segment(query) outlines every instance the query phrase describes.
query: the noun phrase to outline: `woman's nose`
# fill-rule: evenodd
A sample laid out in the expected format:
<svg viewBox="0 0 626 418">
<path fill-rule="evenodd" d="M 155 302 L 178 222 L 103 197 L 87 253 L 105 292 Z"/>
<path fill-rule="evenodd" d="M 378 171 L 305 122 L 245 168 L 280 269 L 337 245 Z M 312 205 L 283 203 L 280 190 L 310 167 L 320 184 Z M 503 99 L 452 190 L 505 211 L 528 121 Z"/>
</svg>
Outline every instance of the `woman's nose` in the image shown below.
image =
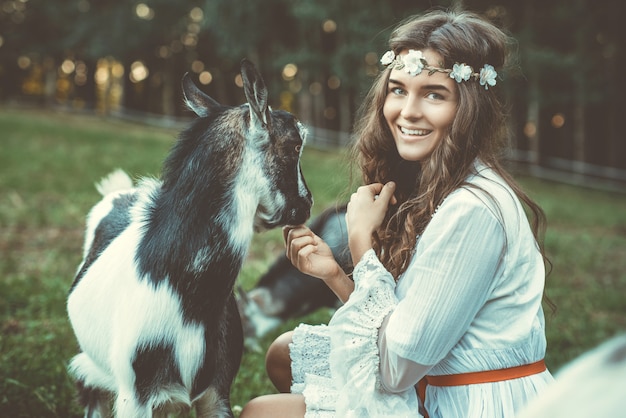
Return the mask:
<svg viewBox="0 0 626 418">
<path fill-rule="evenodd" d="M 400 113 L 402 117 L 408 120 L 412 120 L 420 118 L 422 115 L 421 105 L 419 100 L 420 99 L 414 96 L 409 96 L 405 101 Z"/>
</svg>

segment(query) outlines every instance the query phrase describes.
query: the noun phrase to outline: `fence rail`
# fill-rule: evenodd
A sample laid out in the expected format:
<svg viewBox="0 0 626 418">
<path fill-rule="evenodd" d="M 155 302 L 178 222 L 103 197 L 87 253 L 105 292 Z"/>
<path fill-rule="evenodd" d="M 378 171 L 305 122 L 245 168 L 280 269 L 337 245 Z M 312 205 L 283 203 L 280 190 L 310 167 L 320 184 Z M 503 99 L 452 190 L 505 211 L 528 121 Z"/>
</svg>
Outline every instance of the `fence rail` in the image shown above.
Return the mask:
<svg viewBox="0 0 626 418">
<path fill-rule="evenodd" d="M 515 171 L 552 181 L 590 188 L 626 194 L 626 170 L 617 168 L 558 158 L 542 158 L 540 164 L 534 164 L 535 159 L 531 152 L 517 149 L 511 149 L 506 157 Z M 165 116 L 127 109 L 121 109 L 111 112 L 106 116 L 126 121 L 165 129 L 180 130 L 193 118 L 183 117 Z M 353 136 L 349 133 L 329 130 L 312 126 L 308 126 L 307 147 L 324 150 L 336 150 L 344 148 L 350 145 Z M 94 114 L 93 110 L 77 110 L 72 107 L 54 107 L 54 110 L 66 112 Z M 10 103 L 9 106 L 19 108 L 32 108 L 32 106 L 16 103 Z"/>
</svg>

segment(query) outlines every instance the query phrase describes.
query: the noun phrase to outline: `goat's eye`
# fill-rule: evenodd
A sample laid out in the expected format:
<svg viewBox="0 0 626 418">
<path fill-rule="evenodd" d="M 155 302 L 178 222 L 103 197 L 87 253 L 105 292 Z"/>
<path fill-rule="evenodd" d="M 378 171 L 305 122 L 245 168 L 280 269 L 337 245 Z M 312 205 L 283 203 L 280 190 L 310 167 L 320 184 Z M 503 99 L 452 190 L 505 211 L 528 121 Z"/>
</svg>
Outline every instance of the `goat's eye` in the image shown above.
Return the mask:
<svg viewBox="0 0 626 418">
<path fill-rule="evenodd" d="M 300 145 L 296 145 L 295 147 L 295 151 L 298 153 L 300 153 L 301 149 L 302 149 L 302 145 L 298 144 Z"/>
</svg>

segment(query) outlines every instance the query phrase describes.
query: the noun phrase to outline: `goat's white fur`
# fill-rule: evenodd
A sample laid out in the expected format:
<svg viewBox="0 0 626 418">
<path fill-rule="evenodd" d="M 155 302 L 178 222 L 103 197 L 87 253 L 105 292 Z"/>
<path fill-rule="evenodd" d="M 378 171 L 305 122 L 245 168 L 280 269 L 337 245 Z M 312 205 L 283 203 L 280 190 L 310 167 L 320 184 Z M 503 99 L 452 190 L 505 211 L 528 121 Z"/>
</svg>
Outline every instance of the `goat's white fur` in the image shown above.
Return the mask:
<svg viewBox="0 0 626 418">
<path fill-rule="evenodd" d="M 136 410 L 139 406 L 130 401 L 135 388 L 123 386 L 134 382 L 134 373 L 131 362 L 137 346 L 153 343 L 170 342 L 177 349 L 175 353 L 184 384 L 189 388 L 201 364 L 205 348 L 204 331 L 199 325 L 184 324 L 180 299 L 165 280 L 155 287 L 149 280 L 139 278 L 134 258 L 142 233 L 143 220 L 145 219 L 144 204 L 160 184 L 158 180 L 144 180 L 135 191 L 139 197 L 131 212 L 131 225 L 117 237 L 94 263 L 68 300 L 68 312 L 77 336 L 84 335 L 78 340 L 90 345 L 80 347 L 91 355 L 79 354 L 71 361 L 70 370 L 88 386 L 103 387 L 119 394 L 115 409 L 122 416 L 141 416 L 143 412 Z M 124 192 L 117 190 L 108 195 L 90 212 L 86 244 L 93 238 L 93 230 L 110 209 L 112 200 Z M 190 405 L 192 401 L 182 389 L 178 396 L 171 394 L 158 402 L 171 401 L 174 396 L 178 402 Z M 159 306 L 158 313 L 144 307 Z M 155 409 L 158 404 L 147 406 Z M 96 299 L 93 295 L 101 295 Z"/>
<path fill-rule="evenodd" d="M 85 239 L 83 249 L 83 259 L 85 259 L 92 245 L 96 228 L 102 219 L 110 212 L 113 207 L 112 203 L 120 194 L 134 191 L 132 179 L 122 169 L 117 169 L 108 175 L 95 184 L 97 190 L 104 198 L 92 208 L 87 217 L 87 223 L 85 235 Z"/>
<path fill-rule="evenodd" d="M 306 140 L 308 131 L 304 125 L 298 122 L 298 129 L 304 145 L 300 148 L 299 157 L 299 161 L 302 156 L 302 152 L 305 144 L 306 144 Z M 299 171 L 298 176 L 298 184 L 300 196 L 306 196 L 308 190 L 300 171 L 300 165 L 297 166 Z"/>
<path fill-rule="evenodd" d="M 138 198 L 130 211 L 131 221 L 129 226 L 113 240 L 107 249 L 89 268 L 89 272 L 74 290 L 67 307 L 76 335 L 87 335 L 78 340 L 88 342 L 89 346 L 81 348 L 91 355 L 79 354 L 71 362 L 69 371 L 87 386 L 101 387 L 118 394 L 115 410 L 119 416 L 141 416 L 151 409 L 170 403 L 190 406 L 192 402 L 184 388 L 171 388 L 166 398 L 154 400 L 154 404 L 146 406 L 144 411 L 134 400 L 134 387 L 124 387 L 135 380 L 131 361 L 137 346 L 144 344 L 172 343 L 177 349 L 175 353 L 184 385 L 190 388 L 204 354 L 204 331 L 199 325 L 184 324 L 179 297 L 171 289 L 166 279 L 155 287 L 149 280 L 139 277 L 134 257 L 143 233 L 142 227 L 147 216 L 145 209 L 162 183 L 155 179 L 144 179 L 137 187 L 133 187 L 131 179 L 122 170 L 117 170 L 102 180 L 97 186 L 98 191 L 108 194 L 89 212 L 85 243 L 84 258 L 91 247 L 96 227 L 113 207 L 113 200 L 125 193 L 135 193 Z M 261 168 L 262 160 L 258 147 L 245 148 L 241 170 L 235 182 L 235 217 L 218 216 L 218 221 L 228 230 L 232 248 L 244 256 L 253 233 L 253 223 L 259 200 L 269 214 L 285 204 L 283 195 L 262 193 L 268 187 Z M 214 253 L 206 247 L 196 253 L 192 263 L 188 267 L 189 271 L 199 271 L 210 262 Z M 160 306 L 158 313 L 143 309 L 151 306 Z M 299 174 L 303 196 L 307 190 Z M 94 300 L 91 295 L 103 296 Z M 115 369 L 109 369 L 107 365 L 113 365 Z"/>
<path fill-rule="evenodd" d="M 184 300 L 186 293 L 177 287 L 187 275 L 172 277 L 149 277 L 150 274 L 178 275 L 181 269 L 171 261 L 163 270 L 146 268 L 144 261 L 156 255 L 143 253 L 169 246 L 167 239 L 151 233 L 163 227 L 153 216 L 163 184 L 159 179 L 145 179 L 134 188 L 130 178 L 118 169 L 96 185 L 104 197 L 89 213 L 85 238 L 84 260 L 68 299 L 67 310 L 82 351 L 71 361 L 70 370 L 85 388 L 87 396 L 99 396 L 102 389 L 114 395 L 116 417 L 146 417 L 196 405 L 198 416 L 230 416 L 229 402 L 224 392 L 229 389 L 232 376 L 215 373 L 212 381 L 215 387 L 205 387 L 212 365 L 205 359 L 207 339 L 218 333 L 219 357 L 210 360 L 225 361 L 223 373 L 232 374 L 236 359 L 229 354 L 240 357 L 241 344 L 233 340 L 239 334 L 233 329 L 214 328 L 202 320 L 208 311 L 194 312 L 202 303 Z M 248 61 L 241 65 L 246 96 L 253 105 L 248 105 L 251 119 L 246 132 L 237 131 L 235 137 L 247 141 L 236 162 L 238 170 L 227 195 L 219 196 L 217 202 L 225 202 L 225 207 L 195 213 L 197 220 L 207 215 L 206 230 L 177 254 L 185 271 L 204 279 L 214 263 L 241 263 L 248 249 L 254 230 L 274 226 L 309 214 L 311 197 L 298 166 L 298 196 L 302 201 L 285 214 L 288 197 L 268 179 L 266 154 L 270 140 L 268 129 L 267 92 L 260 76 Z M 185 100 L 198 115 L 205 116 L 220 105 L 197 89 L 188 77 L 183 79 Z M 235 135 L 228 129 L 241 127 L 241 107 L 229 111 L 210 132 L 215 137 Z M 151 376 L 150 355 L 160 356 L 164 352 L 172 358 L 175 377 L 171 378 L 165 362 L 162 376 Z M 236 317 L 231 299 L 227 299 L 223 314 L 230 326 Z M 215 226 L 221 240 L 209 248 L 202 242 Z M 110 214 L 112 219 L 97 237 L 96 249 L 92 249 L 100 222 Z M 210 197 L 210 184 L 196 191 L 204 198 Z M 186 170 L 201 170 L 197 160 L 190 160 Z M 237 273 L 228 271 L 228 281 L 221 287 L 231 286 Z M 181 155 L 173 154 L 175 163 Z M 151 234 L 144 243 L 146 231 Z M 168 185 L 172 178 L 165 176 Z M 94 253 L 107 246 L 100 254 Z"/>
<path fill-rule="evenodd" d="M 114 192 L 126 190 L 133 188 L 133 184 L 132 180 L 128 175 L 128 174 L 121 169 L 116 169 L 97 183 L 96 186 L 97 191 L 103 196 L 107 195 Z"/>
<path fill-rule="evenodd" d="M 271 206 L 271 213 L 277 207 L 284 205 L 284 197 L 279 194 L 275 196 L 271 196 L 270 202 L 266 202 L 267 198 L 267 194 L 261 192 L 268 189 L 267 180 L 262 171 L 263 161 L 257 147 L 247 147 L 244 151 L 242 167 L 235 182 L 235 201 L 237 205 L 235 211 L 236 215 L 223 220 L 227 230 L 231 231 L 229 235 L 233 248 L 240 248 L 246 252 L 253 233 L 252 226 L 254 215 L 260 202 Z M 250 220 L 250 222 L 241 222 L 242 219 Z"/>
</svg>

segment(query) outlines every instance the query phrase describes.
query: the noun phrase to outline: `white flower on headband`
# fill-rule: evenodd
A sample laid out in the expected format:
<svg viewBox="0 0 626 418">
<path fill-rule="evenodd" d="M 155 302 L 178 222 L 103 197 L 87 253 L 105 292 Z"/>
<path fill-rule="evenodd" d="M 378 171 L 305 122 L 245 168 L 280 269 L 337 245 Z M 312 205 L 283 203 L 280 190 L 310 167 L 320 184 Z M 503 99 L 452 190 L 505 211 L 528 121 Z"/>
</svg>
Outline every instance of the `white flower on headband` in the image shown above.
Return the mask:
<svg viewBox="0 0 626 418">
<path fill-rule="evenodd" d="M 383 55 L 380 61 L 382 65 L 387 66 L 392 63 L 395 59 L 396 55 L 395 54 L 392 50 L 389 50 Z"/>
<path fill-rule="evenodd" d="M 494 86 L 496 83 L 497 72 L 495 71 L 494 67 L 486 63 L 482 69 L 481 68 L 480 75 L 480 85 L 484 85 L 486 90 L 490 86 Z"/>
<path fill-rule="evenodd" d="M 405 67 L 405 71 L 411 76 L 415 76 L 421 73 L 423 68 L 425 64 L 425 60 L 421 51 L 410 49 L 403 59 Z"/>
<path fill-rule="evenodd" d="M 497 72 L 492 65 L 485 64 L 479 73 L 475 72 L 472 67 L 464 63 L 455 63 L 452 69 L 432 66 L 425 59 L 422 51 L 410 49 L 405 55 L 397 55 L 391 50 L 384 53 L 380 60 L 381 64 L 389 68 L 397 70 L 404 69 L 409 75 L 414 76 L 420 75 L 425 68 L 428 72 L 428 75 L 432 75 L 437 72 L 449 74 L 449 77 L 453 79 L 458 83 L 472 79 L 479 81 L 480 85 L 485 87 L 485 89 L 496 85 Z"/>
<path fill-rule="evenodd" d="M 473 68 L 463 63 L 461 64 L 457 63 L 453 65 L 453 69 L 450 73 L 450 78 L 456 79 L 456 82 L 466 81 L 469 80 L 473 73 Z"/>
</svg>

